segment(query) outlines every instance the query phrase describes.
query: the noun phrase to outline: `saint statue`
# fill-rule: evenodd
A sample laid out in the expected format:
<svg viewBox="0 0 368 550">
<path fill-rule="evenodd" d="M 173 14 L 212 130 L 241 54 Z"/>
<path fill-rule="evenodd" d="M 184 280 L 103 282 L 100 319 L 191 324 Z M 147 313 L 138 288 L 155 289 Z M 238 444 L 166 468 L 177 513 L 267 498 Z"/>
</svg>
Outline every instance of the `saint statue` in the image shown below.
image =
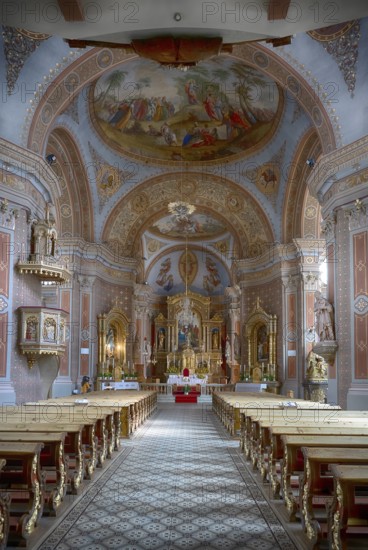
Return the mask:
<svg viewBox="0 0 368 550">
<path fill-rule="evenodd" d="M 159 350 L 163 350 L 165 346 L 165 333 L 163 329 L 160 329 L 158 336 L 158 346 Z"/>
<path fill-rule="evenodd" d="M 109 358 L 114 356 L 115 346 L 115 336 L 114 331 L 112 327 L 110 327 L 107 333 L 106 340 L 106 354 Z"/>
<path fill-rule="evenodd" d="M 307 360 L 307 365 L 306 378 L 311 380 L 316 379 L 327 379 L 327 364 L 322 356 L 317 354 L 311 350 L 308 355 Z"/>
<path fill-rule="evenodd" d="M 144 354 L 147 359 L 150 360 L 152 351 L 150 342 L 146 339 L 148 338 L 144 338 Z"/>
<path fill-rule="evenodd" d="M 230 343 L 229 336 L 226 337 L 225 350 L 225 355 L 226 359 L 229 359 L 231 356 L 231 347 Z"/>
<path fill-rule="evenodd" d="M 241 350 L 240 349 L 240 340 L 239 336 L 236 331 L 234 334 L 234 354 L 237 360 L 238 358 L 239 360 Z"/>
<path fill-rule="evenodd" d="M 218 349 L 219 345 L 219 335 L 218 330 L 214 330 L 212 333 L 212 349 Z"/>
<path fill-rule="evenodd" d="M 334 335 L 333 326 L 333 308 L 331 304 L 323 297 L 321 291 L 316 291 L 315 294 L 314 310 L 315 314 L 315 321 L 316 333 L 318 337 L 319 341 L 329 341 L 335 339 Z"/>
</svg>

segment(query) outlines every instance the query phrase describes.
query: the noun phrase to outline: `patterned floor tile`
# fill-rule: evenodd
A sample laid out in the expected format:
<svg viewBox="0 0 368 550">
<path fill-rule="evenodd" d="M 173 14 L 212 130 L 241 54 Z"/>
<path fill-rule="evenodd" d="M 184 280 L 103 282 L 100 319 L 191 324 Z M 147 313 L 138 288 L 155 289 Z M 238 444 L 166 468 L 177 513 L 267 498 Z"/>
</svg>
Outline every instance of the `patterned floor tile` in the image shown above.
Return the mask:
<svg viewBox="0 0 368 550">
<path fill-rule="evenodd" d="M 167 404 L 163 403 L 156 414 L 140 427 L 130 440 L 122 440 L 122 450 L 111 462 L 107 461 L 96 486 L 89 489 L 39 547 L 35 546 L 30 550 L 100 550 L 104 549 L 141 550 L 219 549 L 238 550 L 295 550 L 295 547 L 260 491 L 256 487 L 238 452 L 238 442 L 231 440 L 208 406 Z"/>
</svg>

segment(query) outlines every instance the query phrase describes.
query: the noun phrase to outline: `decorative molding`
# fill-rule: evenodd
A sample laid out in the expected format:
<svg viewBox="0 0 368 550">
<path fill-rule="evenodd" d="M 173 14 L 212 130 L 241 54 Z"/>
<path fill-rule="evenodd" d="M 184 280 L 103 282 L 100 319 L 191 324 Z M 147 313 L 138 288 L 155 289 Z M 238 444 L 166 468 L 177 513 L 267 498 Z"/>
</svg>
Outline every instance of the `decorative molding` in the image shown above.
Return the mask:
<svg viewBox="0 0 368 550">
<path fill-rule="evenodd" d="M 364 136 L 358 140 L 332 152 L 324 155 L 319 158 L 307 179 L 307 184 L 311 193 L 319 202 L 322 206 L 332 208 L 327 203 L 337 195 L 345 193 L 347 195 L 347 191 L 361 184 L 366 184 L 368 176 L 367 163 L 368 136 Z M 348 173 L 343 178 L 339 179 L 339 173 Z"/>
<path fill-rule="evenodd" d="M 349 218 L 349 231 L 368 228 L 368 213 L 366 205 L 359 199 L 356 199 L 353 207 L 345 211 L 345 215 Z"/>
<path fill-rule="evenodd" d="M 7 64 L 6 72 L 7 88 L 8 96 L 12 93 L 19 75 L 26 61 L 42 42 L 47 39 L 51 35 L 38 33 L 34 33 L 20 29 L 7 26 L 3 26 L 3 32 L 2 30 L 4 49 L 4 53 Z"/>
<path fill-rule="evenodd" d="M 326 242 L 330 242 L 334 240 L 335 239 L 336 221 L 336 213 L 334 212 L 330 212 L 323 220 L 321 224 L 321 234 L 325 237 L 326 241 Z"/>
<path fill-rule="evenodd" d="M 368 311 L 368 298 L 365 294 L 361 294 L 356 297 L 356 298 L 354 302 L 354 312 L 359 315 L 365 315 Z"/>
<path fill-rule="evenodd" d="M 96 277 L 94 276 L 78 275 L 78 281 L 80 285 L 81 288 L 83 288 L 83 290 L 92 290 L 93 285 L 95 281 Z"/>
<path fill-rule="evenodd" d="M 8 200 L 6 199 L 0 199 L 0 227 L 1 227 L 13 230 L 15 229 L 15 221 L 19 216 L 19 209 L 10 208 Z"/>
<path fill-rule="evenodd" d="M 318 289 L 319 277 L 319 271 L 313 273 L 309 271 L 310 272 L 302 272 L 301 275 L 304 285 L 304 290 L 307 291 L 314 291 Z"/>
<path fill-rule="evenodd" d="M 323 43 L 324 48 L 335 60 L 342 74 L 349 91 L 352 96 L 355 89 L 356 77 L 356 66 L 358 55 L 358 46 L 361 35 L 360 32 L 360 25 L 359 21 L 355 21 L 352 25 L 346 28 L 345 32 L 341 34 L 334 39 Z"/>
<path fill-rule="evenodd" d="M 241 191 L 237 185 L 230 181 L 216 175 L 193 172 L 185 172 L 186 176 L 196 182 L 196 188 L 191 200 L 198 210 L 204 211 L 215 212 L 218 217 L 225 218 L 227 223 L 233 234 L 238 236 L 238 240 L 234 244 L 234 249 L 240 249 L 240 256 L 247 257 L 258 256 L 273 240 L 273 234 L 270 222 L 260 204 L 247 192 Z M 109 216 L 106 220 L 102 238 L 109 246 L 113 253 L 125 256 L 134 256 L 137 241 L 147 225 L 151 225 L 153 218 L 157 218 L 163 211 L 167 211 L 167 205 L 178 197 L 178 187 L 183 176 L 183 172 L 175 173 L 156 176 L 146 181 L 120 199 Z M 235 192 L 239 195 L 242 205 L 239 211 L 230 211 L 227 204 L 228 195 Z M 136 197 L 144 195 L 146 203 L 143 211 L 136 209 Z"/>
<path fill-rule="evenodd" d="M 6 310 L 7 310 L 9 304 L 8 303 L 2 295 L 0 295 L 0 313 L 2 313 Z"/>
<path fill-rule="evenodd" d="M 300 274 L 291 274 L 290 272 L 290 274 L 282 276 L 281 278 L 284 289 L 289 291 L 293 291 L 297 290 L 300 284 Z"/>
<path fill-rule="evenodd" d="M 42 195 L 46 202 L 55 204 L 56 200 L 62 195 L 62 188 L 58 177 L 51 167 L 42 156 L 8 141 L 0 138 L 0 181 L 7 183 L 8 179 L 12 181 L 16 177 L 30 182 Z"/>
</svg>

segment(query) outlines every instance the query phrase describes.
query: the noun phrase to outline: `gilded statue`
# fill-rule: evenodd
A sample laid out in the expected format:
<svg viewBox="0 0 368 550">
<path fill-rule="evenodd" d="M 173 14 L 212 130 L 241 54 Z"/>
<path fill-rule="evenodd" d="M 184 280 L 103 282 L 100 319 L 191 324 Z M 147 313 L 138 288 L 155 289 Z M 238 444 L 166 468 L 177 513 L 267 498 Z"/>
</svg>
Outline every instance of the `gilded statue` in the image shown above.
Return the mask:
<svg viewBox="0 0 368 550">
<path fill-rule="evenodd" d="M 327 364 L 322 356 L 317 354 L 311 350 L 307 357 L 307 365 L 306 378 L 310 380 L 314 380 L 316 379 L 323 380 L 327 379 Z"/>
</svg>

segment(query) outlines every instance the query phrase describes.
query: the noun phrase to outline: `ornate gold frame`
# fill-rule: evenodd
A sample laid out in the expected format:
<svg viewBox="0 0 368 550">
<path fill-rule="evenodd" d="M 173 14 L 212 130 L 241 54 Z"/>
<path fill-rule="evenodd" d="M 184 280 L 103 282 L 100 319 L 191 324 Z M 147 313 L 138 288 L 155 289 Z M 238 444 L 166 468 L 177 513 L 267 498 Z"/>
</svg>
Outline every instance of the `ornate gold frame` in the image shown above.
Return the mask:
<svg viewBox="0 0 368 550">
<path fill-rule="evenodd" d="M 113 369 L 117 368 L 121 369 L 126 363 L 127 358 L 126 353 L 127 352 L 126 347 L 129 321 L 123 312 L 118 307 L 114 307 L 106 314 L 101 314 L 97 316 L 98 322 L 98 369 L 103 372 L 110 370 L 113 375 Z M 115 336 L 115 346 L 112 355 L 108 356 L 106 348 L 107 342 L 107 334 L 110 329 L 112 329 Z"/>
<path fill-rule="evenodd" d="M 259 298 L 257 298 L 256 304 L 252 312 L 245 325 L 245 336 L 247 341 L 248 351 L 248 367 L 250 375 L 254 381 L 260 381 L 261 378 L 266 377 L 276 380 L 277 376 L 276 351 L 277 321 L 277 316 L 273 314 L 268 314 L 260 305 Z M 261 333 L 265 335 L 265 341 L 260 343 L 259 338 Z M 260 344 L 265 346 L 261 352 L 259 349 Z M 268 351 L 262 351 L 266 348 Z"/>
</svg>

